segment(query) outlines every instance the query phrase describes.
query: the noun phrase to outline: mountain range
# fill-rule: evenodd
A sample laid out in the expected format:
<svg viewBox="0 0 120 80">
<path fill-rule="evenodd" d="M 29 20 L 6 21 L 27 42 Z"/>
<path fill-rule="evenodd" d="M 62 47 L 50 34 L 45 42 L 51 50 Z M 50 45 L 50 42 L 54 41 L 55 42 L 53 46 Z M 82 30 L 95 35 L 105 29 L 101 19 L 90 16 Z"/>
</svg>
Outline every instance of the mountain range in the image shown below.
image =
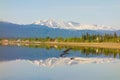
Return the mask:
<svg viewBox="0 0 120 80">
<path fill-rule="evenodd" d="M 55 20 L 56 19 L 50 19 L 46 20 L 39 20 L 32 23 L 36 25 L 39 25 L 43 26 L 41 25 L 47 26 L 51 28 L 55 28 L 64 29 L 79 30 L 116 30 L 116 29 L 109 26 L 99 25 L 95 25 L 97 24 L 93 25 L 81 24 L 76 22 L 70 21 L 67 22 Z"/>
<path fill-rule="evenodd" d="M 28 37 L 48 37 L 46 36 L 53 37 L 79 37 L 83 34 L 87 33 L 94 34 L 98 34 L 111 33 L 111 34 L 115 32 L 118 34 L 120 34 L 120 30 L 116 29 L 112 27 L 101 25 L 90 25 L 82 24 L 75 22 L 70 21 L 66 22 L 62 21 L 58 21 L 53 19 L 48 19 L 50 20 L 41 20 L 33 22 L 34 23 L 24 25 L 11 23 L 10 22 L 0 21 L 0 38 L 18 38 L 23 37 L 21 38 Z"/>
</svg>

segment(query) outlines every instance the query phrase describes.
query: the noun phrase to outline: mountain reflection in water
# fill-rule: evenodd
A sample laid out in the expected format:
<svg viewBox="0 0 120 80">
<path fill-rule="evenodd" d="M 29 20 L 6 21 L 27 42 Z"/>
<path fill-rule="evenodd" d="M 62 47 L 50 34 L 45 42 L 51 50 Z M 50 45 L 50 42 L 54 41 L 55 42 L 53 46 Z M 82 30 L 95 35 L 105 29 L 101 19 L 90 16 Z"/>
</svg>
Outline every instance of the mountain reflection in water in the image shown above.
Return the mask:
<svg viewBox="0 0 120 80">
<path fill-rule="evenodd" d="M 120 62 L 120 60 L 119 59 L 107 58 L 85 58 L 77 57 L 71 60 L 71 58 L 49 58 L 45 60 L 37 60 L 31 61 L 29 60 L 30 63 L 40 66 L 49 67 L 53 67 L 61 65 L 69 65 L 82 64 L 93 63 L 97 64 L 108 63 L 115 63 Z"/>
<path fill-rule="evenodd" d="M 46 66 L 44 65 L 54 66 L 59 64 L 60 65 L 66 64 L 69 65 L 75 64 L 88 63 L 96 63 L 117 62 L 115 61 L 119 60 L 120 56 L 120 50 L 118 49 L 111 49 L 99 48 L 83 47 L 73 47 L 59 46 L 53 45 L 55 46 L 45 45 L 26 45 L 28 46 L 24 45 L 20 46 L 19 47 L 15 45 L 13 46 L 14 45 L 10 46 L 10 45 L 8 46 L 0 46 L 0 61 L 5 61 L 22 60 L 26 60 L 35 64 L 43 65 Z"/>
</svg>

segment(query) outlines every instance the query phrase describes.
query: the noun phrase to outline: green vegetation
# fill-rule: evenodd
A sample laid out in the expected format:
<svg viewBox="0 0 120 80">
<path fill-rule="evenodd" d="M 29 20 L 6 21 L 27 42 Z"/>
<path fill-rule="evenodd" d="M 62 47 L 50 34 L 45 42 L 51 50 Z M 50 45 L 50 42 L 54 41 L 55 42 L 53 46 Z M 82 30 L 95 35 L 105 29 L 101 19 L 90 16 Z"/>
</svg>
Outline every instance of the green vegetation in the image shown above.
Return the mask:
<svg viewBox="0 0 120 80">
<path fill-rule="evenodd" d="M 76 51 L 80 51 L 81 53 L 87 55 L 85 56 L 94 55 L 98 55 L 98 56 L 102 55 L 109 56 L 117 57 L 119 56 L 120 58 L 120 48 L 119 49 L 116 47 L 120 47 L 118 45 L 115 45 L 120 43 L 120 36 L 115 33 L 113 34 L 106 34 L 102 35 L 98 34 L 92 34 L 92 35 L 87 33 L 85 34 L 84 34 L 80 37 L 76 37 L 64 38 L 60 37 L 52 38 L 48 37 L 44 38 L 18 38 L 0 39 L 1 42 L 3 39 L 3 43 L 0 43 L 0 45 L 11 45 L 15 46 L 19 44 L 19 46 L 21 46 L 33 48 L 44 48 L 48 49 L 48 50 L 52 48 L 60 50 L 71 48 L 71 50 Z M 70 45 L 66 45 L 70 43 L 69 42 L 82 42 L 85 43 L 83 42 L 88 42 L 87 44 L 82 44 L 85 45 L 92 45 L 90 46 L 80 46 L 82 47 L 78 46 L 74 46 L 75 44 Z M 108 46 L 104 44 L 106 43 L 104 43 L 101 44 L 101 42 L 109 42 L 114 43 L 109 46 L 115 46 L 116 48 L 103 47 L 99 47 L 100 44 L 103 45 Z M 69 43 L 63 44 L 65 45 L 61 44 L 63 45 L 59 44 L 48 44 L 49 42 L 67 42 Z M 93 43 L 97 43 L 98 42 L 97 46 L 94 47 L 95 44 Z M 4 44 L 4 42 L 7 43 L 7 42 L 10 44 Z M 43 42 L 43 43 L 40 43 L 39 45 L 39 42 Z M 44 43 L 45 42 L 47 42 L 48 42 L 48 43 Z M 107 44 L 111 44 L 109 43 L 107 43 Z M 88 44 L 89 42 L 90 44 Z"/>
<path fill-rule="evenodd" d="M 47 42 L 120 42 L 120 36 L 117 35 L 116 32 L 113 34 L 106 34 L 102 35 L 98 34 L 92 34 L 92 35 L 87 33 L 82 35 L 81 37 L 74 37 L 66 38 L 60 37 L 52 38 L 48 37 L 44 38 L 23 38 L 22 40 L 36 41 Z"/>
<path fill-rule="evenodd" d="M 14 41 L 18 41 L 16 42 L 22 41 L 33 42 L 37 41 L 42 42 L 100 42 L 98 43 L 103 42 L 114 42 L 119 43 L 120 41 L 120 35 L 117 35 L 115 31 L 114 34 L 102 34 L 104 35 L 96 34 L 90 34 L 88 33 L 84 34 L 83 33 L 81 37 L 71 37 L 67 38 L 59 37 L 53 38 L 49 37 L 43 38 L 13 38 L 7 40 Z M 1 38 L 0 41 L 2 40 Z"/>
</svg>

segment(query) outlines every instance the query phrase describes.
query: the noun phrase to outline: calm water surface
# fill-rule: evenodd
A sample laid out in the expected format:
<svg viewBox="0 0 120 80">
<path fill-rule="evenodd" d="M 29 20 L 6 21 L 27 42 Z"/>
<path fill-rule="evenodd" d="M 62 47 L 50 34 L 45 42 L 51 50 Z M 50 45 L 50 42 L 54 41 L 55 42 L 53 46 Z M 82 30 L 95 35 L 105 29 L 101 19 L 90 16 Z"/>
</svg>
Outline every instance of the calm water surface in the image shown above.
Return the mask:
<svg viewBox="0 0 120 80">
<path fill-rule="evenodd" d="M 115 50 L 108 49 L 88 48 L 74 48 L 64 47 L 60 48 L 50 47 L 42 47 L 34 46 L 28 47 L 22 46 L 24 47 L 12 46 L 0 46 L 0 80 L 120 80 L 120 50 L 113 49 Z"/>
</svg>

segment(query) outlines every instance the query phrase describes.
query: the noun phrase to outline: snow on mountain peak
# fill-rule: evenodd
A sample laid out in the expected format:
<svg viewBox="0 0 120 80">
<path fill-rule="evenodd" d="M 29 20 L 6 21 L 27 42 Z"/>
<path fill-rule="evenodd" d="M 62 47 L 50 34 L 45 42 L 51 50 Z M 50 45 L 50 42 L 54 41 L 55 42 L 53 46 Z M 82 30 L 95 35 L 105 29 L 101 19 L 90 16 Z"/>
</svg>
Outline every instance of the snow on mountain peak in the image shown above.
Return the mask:
<svg viewBox="0 0 120 80">
<path fill-rule="evenodd" d="M 109 26 L 99 25 L 91 25 L 76 23 L 78 22 L 68 21 L 69 22 L 60 21 L 53 19 L 50 19 L 46 20 L 40 20 L 33 23 L 33 24 L 38 25 L 43 25 L 47 26 L 51 28 L 56 28 L 65 29 L 78 30 L 115 30 L 115 29 Z"/>
</svg>

